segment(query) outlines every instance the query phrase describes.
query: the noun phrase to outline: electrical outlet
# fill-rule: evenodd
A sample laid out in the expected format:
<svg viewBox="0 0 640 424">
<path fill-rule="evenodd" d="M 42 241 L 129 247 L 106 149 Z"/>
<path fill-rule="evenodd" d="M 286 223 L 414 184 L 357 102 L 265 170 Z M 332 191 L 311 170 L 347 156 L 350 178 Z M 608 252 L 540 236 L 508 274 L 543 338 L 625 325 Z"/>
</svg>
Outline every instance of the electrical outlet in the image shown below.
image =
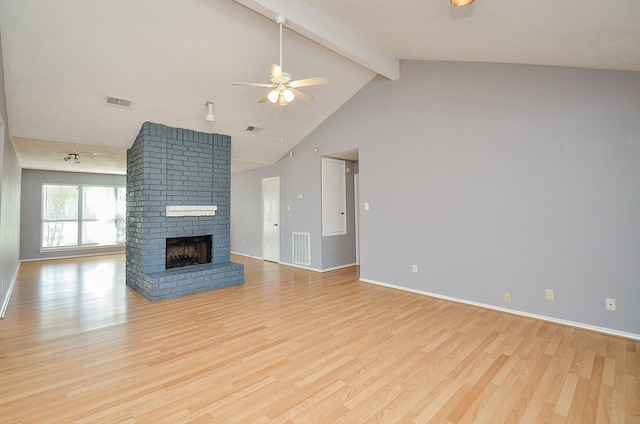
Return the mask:
<svg viewBox="0 0 640 424">
<path fill-rule="evenodd" d="M 607 298 L 606 301 L 606 310 L 616 311 L 616 306 L 615 299 L 609 298 Z"/>
<path fill-rule="evenodd" d="M 242 242 L 243 247 L 245 244 L 246 246 L 246 242 L 244 239 Z"/>
<path fill-rule="evenodd" d="M 418 265 L 413 265 L 412 268 L 413 273 L 418 273 Z"/>
<path fill-rule="evenodd" d="M 545 292 L 546 300 L 554 300 L 554 293 L 553 289 L 546 289 Z"/>
<path fill-rule="evenodd" d="M 511 293 L 509 292 L 504 292 L 504 301 L 507 302 L 511 302 L 512 298 L 511 300 Z"/>
</svg>

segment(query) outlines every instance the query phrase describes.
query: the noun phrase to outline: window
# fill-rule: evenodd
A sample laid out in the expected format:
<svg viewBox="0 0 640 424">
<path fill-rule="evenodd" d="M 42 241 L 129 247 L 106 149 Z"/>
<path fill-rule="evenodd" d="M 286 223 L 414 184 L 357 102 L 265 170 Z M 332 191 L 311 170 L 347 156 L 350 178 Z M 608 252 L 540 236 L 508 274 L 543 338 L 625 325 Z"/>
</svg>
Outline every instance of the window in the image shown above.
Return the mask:
<svg viewBox="0 0 640 424">
<path fill-rule="evenodd" d="M 126 239 L 125 229 L 126 207 L 126 191 L 124 187 L 62 185 L 42 184 L 42 233 L 41 248 L 56 248 L 90 246 L 111 245 L 124 243 Z"/>
</svg>

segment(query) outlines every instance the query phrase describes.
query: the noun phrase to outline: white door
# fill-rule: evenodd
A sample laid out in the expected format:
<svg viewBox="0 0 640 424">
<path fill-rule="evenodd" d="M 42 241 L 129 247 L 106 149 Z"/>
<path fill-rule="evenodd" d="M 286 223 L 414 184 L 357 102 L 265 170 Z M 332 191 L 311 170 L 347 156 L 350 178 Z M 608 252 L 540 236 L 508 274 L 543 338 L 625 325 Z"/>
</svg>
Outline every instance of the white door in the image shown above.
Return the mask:
<svg viewBox="0 0 640 424">
<path fill-rule="evenodd" d="M 331 158 L 322 158 L 322 224 L 323 236 L 343 235 L 347 233 L 346 222 L 346 190 L 345 161 Z"/>
<path fill-rule="evenodd" d="M 280 258 L 280 183 L 279 177 L 262 179 L 263 203 L 263 259 L 268 261 L 279 262 Z"/>
</svg>

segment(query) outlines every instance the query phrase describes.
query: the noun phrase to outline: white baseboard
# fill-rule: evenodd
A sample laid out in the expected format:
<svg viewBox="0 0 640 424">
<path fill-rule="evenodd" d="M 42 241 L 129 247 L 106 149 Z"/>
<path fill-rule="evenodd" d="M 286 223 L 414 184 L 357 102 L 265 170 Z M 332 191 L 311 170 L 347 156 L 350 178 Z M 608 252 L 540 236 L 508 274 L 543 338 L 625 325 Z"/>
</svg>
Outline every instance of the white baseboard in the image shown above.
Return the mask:
<svg viewBox="0 0 640 424">
<path fill-rule="evenodd" d="M 322 269 L 321 272 L 327 272 L 342 269 L 355 266 L 358 264 L 354 263 L 350 263 L 352 264 L 347 264 L 334 267 L 330 268 Z"/>
<path fill-rule="evenodd" d="M 279 261 L 278 264 L 282 265 L 310 271 L 317 272 L 322 272 L 321 270 L 314 268 L 297 264 L 295 264 L 287 262 Z"/>
<path fill-rule="evenodd" d="M 319 269 L 291 263 L 285 262 L 280 261 L 279 264 L 307 270 L 322 273 L 341 269 L 351 267 L 356 265 L 355 263 L 342 265 L 330 268 L 323 269 Z"/>
<path fill-rule="evenodd" d="M 319 269 L 297 264 L 281 261 L 276 262 L 281 265 L 293 267 L 306 270 L 322 273 L 349 267 L 357 265 L 356 263 L 348 264 L 330 268 L 324 269 Z M 253 256 L 251 255 L 233 251 L 229 253 L 237 255 L 251 258 L 259 260 L 265 260 L 261 257 Z"/>
<path fill-rule="evenodd" d="M 360 281 L 368 283 L 409 292 L 449 301 L 466 304 L 499 311 L 512 314 L 536 319 L 549 322 L 573 327 L 597 332 L 606 334 L 640 341 L 640 334 L 636 334 L 577 322 L 559 319 L 551 317 L 510 309 L 495 306 L 442 295 L 381 282 L 361 278 Z"/>
<path fill-rule="evenodd" d="M 65 256 L 45 257 L 41 258 L 21 259 L 21 262 L 27 262 L 40 261 L 53 260 L 66 259 L 87 257 L 100 256 L 113 255 L 117 255 L 126 254 L 125 250 L 120 251 L 106 252 L 100 252 L 85 254 L 77 254 Z"/>
<path fill-rule="evenodd" d="M 233 254 L 237 255 L 251 258 L 261 260 L 263 260 L 263 258 L 261 257 L 254 256 L 247 254 L 242 253 L 233 251 L 230 251 L 231 254 Z"/>
<path fill-rule="evenodd" d="M 0 319 L 4 318 L 6 311 L 8 307 L 9 301 L 11 297 L 13 289 L 17 280 L 18 272 L 20 267 L 20 263 L 18 263 L 18 265 L 9 285 L 9 287 L 5 298 L 2 303 L 0 307 Z"/>
</svg>

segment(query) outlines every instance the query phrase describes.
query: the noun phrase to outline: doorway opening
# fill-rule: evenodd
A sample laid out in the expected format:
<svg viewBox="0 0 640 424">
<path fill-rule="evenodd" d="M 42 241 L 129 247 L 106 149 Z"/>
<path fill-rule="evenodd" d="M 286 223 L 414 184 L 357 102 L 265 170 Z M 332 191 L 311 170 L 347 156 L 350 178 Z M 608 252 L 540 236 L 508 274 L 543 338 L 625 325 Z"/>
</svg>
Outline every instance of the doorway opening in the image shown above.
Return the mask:
<svg viewBox="0 0 640 424">
<path fill-rule="evenodd" d="M 348 197 L 346 201 L 353 205 L 345 209 L 354 215 L 347 216 L 347 220 L 354 223 L 353 239 L 353 247 L 355 255 L 355 264 L 359 266 L 361 257 L 360 252 L 360 185 L 359 162 L 359 149 L 354 149 L 327 154 L 323 156 L 329 158 L 347 161 L 347 166 L 345 170 L 347 175 L 353 174 L 353 186 L 347 188 Z"/>
</svg>

